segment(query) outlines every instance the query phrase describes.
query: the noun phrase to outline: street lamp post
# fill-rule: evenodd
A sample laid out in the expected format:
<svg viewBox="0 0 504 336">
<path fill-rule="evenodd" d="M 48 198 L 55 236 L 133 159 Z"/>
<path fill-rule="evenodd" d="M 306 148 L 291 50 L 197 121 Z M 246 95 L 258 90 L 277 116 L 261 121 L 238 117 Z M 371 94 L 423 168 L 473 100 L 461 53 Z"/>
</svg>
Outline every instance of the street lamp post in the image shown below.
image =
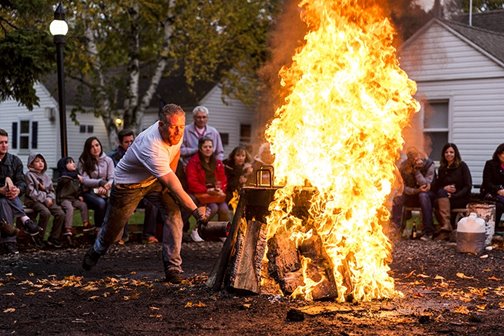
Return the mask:
<svg viewBox="0 0 504 336">
<path fill-rule="evenodd" d="M 68 31 L 68 26 L 65 20 L 65 16 L 64 9 L 61 3 L 59 3 L 54 13 L 54 19 L 50 25 L 50 31 L 54 38 L 54 42 L 56 46 L 57 56 L 58 86 L 59 121 L 60 125 L 60 133 L 61 153 L 62 157 L 68 156 L 67 145 L 66 115 L 65 89 L 64 80 L 63 52 L 65 41 L 65 36 Z"/>
</svg>

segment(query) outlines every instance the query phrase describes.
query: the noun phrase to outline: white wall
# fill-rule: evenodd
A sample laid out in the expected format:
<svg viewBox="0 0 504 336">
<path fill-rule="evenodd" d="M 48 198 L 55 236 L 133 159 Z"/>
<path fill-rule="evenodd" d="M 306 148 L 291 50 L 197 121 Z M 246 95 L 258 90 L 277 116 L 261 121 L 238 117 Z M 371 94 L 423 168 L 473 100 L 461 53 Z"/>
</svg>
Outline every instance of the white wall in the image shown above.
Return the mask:
<svg viewBox="0 0 504 336">
<path fill-rule="evenodd" d="M 473 184 L 481 184 L 482 178 L 482 173 L 485 161 L 490 159 L 497 145 L 504 142 L 504 69 L 482 53 L 439 24 L 434 23 L 413 41 L 408 41 L 406 47 L 401 52 L 401 66 L 418 85 L 418 97 L 426 100 L 449 99 L 449 141 L 458 145 L 462 158 L 469 166 L 473 179 Z"/>
</svg>

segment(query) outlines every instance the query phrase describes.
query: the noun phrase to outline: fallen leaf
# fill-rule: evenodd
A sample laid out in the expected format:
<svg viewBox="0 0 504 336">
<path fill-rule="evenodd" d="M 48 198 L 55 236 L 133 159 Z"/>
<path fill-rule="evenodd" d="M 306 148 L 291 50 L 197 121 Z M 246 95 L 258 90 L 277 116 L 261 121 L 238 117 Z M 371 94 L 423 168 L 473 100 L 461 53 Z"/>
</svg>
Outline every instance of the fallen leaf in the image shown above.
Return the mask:
<svg viewBox="0 0 504 336">
<path fill-rule="evenodd" d="M 499 302 L 499 304 L 498 304 L 500 309 L 503 309 L 504 311 L 504 302 Z"/>
<path fill-rule="evenodd" d="M 458 306 L 460 307 L 456 307 L 453 311 L 453 312 L 467 315 L 468 313 L 469 315 L 469 309 L 467 307 L 463 306 Z"/>
<path fill-rule="evenodd" d="M 3 295 L 8 296 L 15 296 L 15 293 L 11 292 L 7 293 L 3 294 Z"/>
<path fill-rule="evenodd" d="M 150 306 L 152 307 L 149 307 L 149 309 L 154 310 L 160 310 L 160 308 L 154 306 Z"/>
<path fill-rule="evenodd" d="M 479 310 L 485 310 L 487 305 L 488 304 L 482 304 L 480 305 L 476 305 L 476 308 Z"/>
<path fill-rule="evenodd" d="M 445 278 L 439 275 L 436 275 L 434 279 L 437 280 L 444 280 Z"/>
<path fill-rule="evenodd" d="M 423 278 L 430 278 L 430 276 L 423 274 L 419 274 L 416 276 Z"/>
<path fill-rule="evenodd" d="M 190 301 L 186 303 L 185 308 L 193 308 L 193 307 L 195 308 L 206 307 L 206 304 L 205 304 L 200 301 L 196 303 L 194 303 Z"/>
<path fill-rule="evenodd" d="M 158 314 L 154 314 L 156 315 L 149 315 L 149 317 L 154 318 L 162 318 L 162 315 Z"/>
<path fill-rule="evenodd" d="M 488 280 L 497 281 L 501 281 L 502 279 L 495 276 L 491 276 L 487 278 Z"/>
<path fill-rule="evenodd" d="M 463 279 L 474 279 L 474 277 L 467 276 L 463 273 L 456 273 L 456 276 Z"/>
<path fill-rule="evenodd" d="M 16 309 L 14 308 L 7 308 L 2 311 L 5 313 L 11 313 L 16 311 Z"/>
</svg>

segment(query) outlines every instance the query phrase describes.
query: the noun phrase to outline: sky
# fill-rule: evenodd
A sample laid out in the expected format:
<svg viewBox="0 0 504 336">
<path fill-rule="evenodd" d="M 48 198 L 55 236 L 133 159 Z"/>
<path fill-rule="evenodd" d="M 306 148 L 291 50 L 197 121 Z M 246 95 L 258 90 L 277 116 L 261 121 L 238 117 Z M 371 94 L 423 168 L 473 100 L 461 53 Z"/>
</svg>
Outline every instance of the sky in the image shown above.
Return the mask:
<svg viewBox="0 0 504 336">
<path fill-rule="evenodd" d="M 432 8 L 434 1 L 435 0 L 417 0 L 417 3 L 425 9 L 423 10 L 430 10 Z"/>
</svg>

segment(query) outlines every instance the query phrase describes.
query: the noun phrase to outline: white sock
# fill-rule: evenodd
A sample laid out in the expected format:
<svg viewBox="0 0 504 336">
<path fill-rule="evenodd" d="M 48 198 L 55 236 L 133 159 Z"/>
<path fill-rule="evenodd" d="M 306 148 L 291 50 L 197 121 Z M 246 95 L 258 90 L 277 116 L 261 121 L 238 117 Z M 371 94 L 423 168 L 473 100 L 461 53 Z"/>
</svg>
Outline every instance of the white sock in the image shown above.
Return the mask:
<svg viewBox="0 0 504 336">
<path fill-rule="evenodd" d="M 25 215 L 26 216 L 22 216 L 21 219 L 24 224 L 27 220 L 30 220 L 30 217 L 29 217 Z"/>
</svg>

